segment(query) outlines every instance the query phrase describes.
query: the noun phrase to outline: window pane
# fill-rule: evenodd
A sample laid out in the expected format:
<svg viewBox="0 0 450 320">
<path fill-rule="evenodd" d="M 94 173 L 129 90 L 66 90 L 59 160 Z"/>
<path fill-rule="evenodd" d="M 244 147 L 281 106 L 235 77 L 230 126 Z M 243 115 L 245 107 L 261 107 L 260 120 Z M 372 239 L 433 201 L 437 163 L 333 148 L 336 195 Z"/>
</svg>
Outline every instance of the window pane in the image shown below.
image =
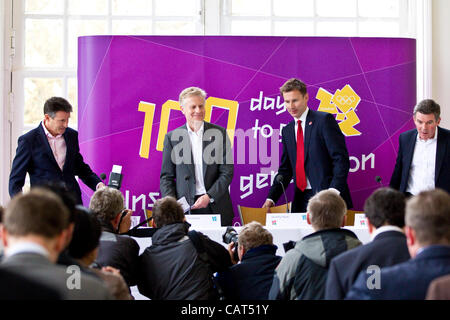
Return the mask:
<svg viewBox="0 0 450 320">
<path fill-rule="evenodd" d="M 134 15 L 138 16 L 151 15 L 152 13 L 152 0 L 112 0 L 112 15 Z"/>
<path fill-rule="evenodd" d="M 146 20 L 112 20 L 112 33 L 115 35 L 147 35 L 151 34 L 151 20 L 150 19 Z"/>
<path fill-rule="evenodd" d="M 314 0 L 277 0 L 273 1 L 274 13 L 275 16 L 282 16 L 303 17 L 307 16 L 310 17 L 314 16 Z"/>
<path fill-rule="evenodd" d="M 352 36 L 356 36 L 356 22 L 320 22 L 318 23 L 317 24 L 317 35 L 324 36 L 346 36 L 344 37 Z"/>
<path fill-rule="evenodd" d="M 231 21 L 231 35 L 271 35 L 270 21 Z"/>
<path fill-rule="evenodd" d="M 63 21 L 58 19 L 53 20 L 45 19 L 26 19 L 25 24 L 25 65 L 32 67 L 51 67 L 62 66 L 63 62 Z"/>
<path fill-rule="evenodd" d="M 400 25 L 396 22 L 388 22 L 373 20 L 375 21 L 365 21 L 359 23 L 359 36 L 386 37 L 393 37 L 400 36 Z"/>
<path fill-rule="evenodd" d="M 63 14 L 64 12 L 64 1 L 58 0 L 25 0 L 25 13 L 28 14 Z"/>
<path fill-rule="evenodd" d="M 163 35 L 191 35 L 196 34 L 195 28 L 195 24 L 190 21 L 159 21 L 155 23 L 155 29 L 154 34 Z"/>
<path fill-rule="evenodd" d="M 317 10 L 317 15 L 324 17 L 356 17 L 357 13 L 356 10 L 356 0 L 342 0 L 338 1 L 334 0 L 316 0 Z"/>
<path fill-rule="evenodd" d="M 232 0 L 231 7 L 231 16 L 271 16 L 271 0 Z"/>
<path fill-rule="evenodd" d="M 38 124 L 43 118 L 43 105 L 47 99 L 53 96 L 62 96 L 62 79 L 54 78 L 24 78 L 24 99 L 25 103 L 24 110 L 24 124 Z"/>
<path fill-rule="evenodd" d="M 68 45 L 68 62 L 70 67 L 76 66 L 77 62 L 78 52 L 78 36 L 97 35 L 102 35 L 106 34 L 107 30 L 107 24 L 105 20 L 91 20 L 69 19 Z"/>
<path fill-rule="evenodd" d="M 72 112 L 70 117 L 69 126 L 73 128 L 77 128 L 77 123 L 78 119 L 77 116 L 78 112 L 77 89 L 77 79 L 75 78 L 69 78 L 68 81 L 67 85 L 68 95 L 68 99 L 71 104 L 73 108 L 73 112 Z"/>
<path fill-rule="evenodd" d="M 155 15 L 160 16 L 198 16 L 200 9 L 198 0 L 170 0 L 172 1 L 164 0 L 155 0 Z"/>
<path fill-rule="evenodd" d="M 108 0 L 68 0 L 68 10 L 69 14 L 74 15 L 106 15 L 108 12 Z"/>
<path fill-rule="evenodd" d="M 288 21 L 278 21 L 274 23 L 274 36 L 314 36 L 314 22 Z"/>
<path fill-rule="evenodd" d="M 400 17 L 400 5 L 399 0 L 379 0 L 375 1 L 371 0 L 359 0 L 358 5 L 359 15 L 363 17 Z"/>
</svg>

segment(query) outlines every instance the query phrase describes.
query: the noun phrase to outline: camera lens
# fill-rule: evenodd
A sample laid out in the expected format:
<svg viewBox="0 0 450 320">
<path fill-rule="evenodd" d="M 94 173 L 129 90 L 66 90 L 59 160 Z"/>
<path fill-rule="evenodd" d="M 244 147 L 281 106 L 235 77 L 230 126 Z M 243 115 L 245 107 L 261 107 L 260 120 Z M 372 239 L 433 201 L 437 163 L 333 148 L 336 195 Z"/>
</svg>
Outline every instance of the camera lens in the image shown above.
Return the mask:
<svg viewBox="0 0 450 320">
<path fill-rule="evenodd" d="M 226 231 L 223 235 L 223 242 L 226 244 L 228 244 L 232 242 L 237 243 L 238 241 L 238 234 L 234 228 L 232 227 L 227 227 Z"/>
</svg>

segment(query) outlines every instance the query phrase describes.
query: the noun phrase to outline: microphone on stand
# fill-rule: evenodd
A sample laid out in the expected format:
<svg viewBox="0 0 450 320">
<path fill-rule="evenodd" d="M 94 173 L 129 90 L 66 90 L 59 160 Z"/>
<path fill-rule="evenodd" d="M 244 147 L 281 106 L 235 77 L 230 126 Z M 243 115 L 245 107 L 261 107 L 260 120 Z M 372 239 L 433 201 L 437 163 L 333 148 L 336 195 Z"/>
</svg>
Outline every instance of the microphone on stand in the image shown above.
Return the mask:
<svg viewBox="0 0 450 320">
<path fill-rule="evenodd" d="M 382 182 L 382 178 L 380 176 L 376 176 L 375 179 L 376 182 L 380 184 L 380 187 L 383 187 Z"/>
<path fill-rule="evenodd" d="M 105 185 L 106 185 L 105 181 L 106 177 L 106 174 L 105 173 L 101 173 L 100 176 L 100 178 Z"/>
<path fill-rule="evenodd" d="M 191 195 L 189 183 L 190 176 L 189 175 L 185 175 L 184 179 L 187 183 L 188 190 L 189 196 L 188 194 L 188 199 L 186 199 L 188 203 L 189 207 L 189 209 L 188 213 L 190 216 L 191 212 L 191 208 L 190 197 Z"/>
<path fill-rule="evenodd" d="M 283 183 L 283 176 L 281 175 L 277 175 L 275 181 L 276 179 L 276 182 L 281 184 L 282 188 L 286 203 L 287 213 L 291 213 L 289 207 L 287 199 L 287 197 Z"/>
</svg>

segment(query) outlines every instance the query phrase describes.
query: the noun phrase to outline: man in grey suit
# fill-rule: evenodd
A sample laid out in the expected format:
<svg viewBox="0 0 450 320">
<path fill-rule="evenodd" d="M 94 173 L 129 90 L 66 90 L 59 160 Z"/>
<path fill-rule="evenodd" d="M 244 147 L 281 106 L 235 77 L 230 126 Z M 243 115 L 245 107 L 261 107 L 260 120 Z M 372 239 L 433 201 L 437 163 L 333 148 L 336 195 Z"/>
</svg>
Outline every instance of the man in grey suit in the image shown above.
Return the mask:
<svg viewBox="0 0 450 320">
<path fill-rule="evenodd" d="M 67 267 L 55 264 L 59 254 L 64 249 L 69 220 L 69 212 L 60 199 L 54 193 L 41 189 L 32 189 L 30 193 L 16 196 L 9 204 L 5 212 L 4 222 L 2 228 L 2 240 L 5 247 L 5 257 L 1 264 L 2 269 L 13 271 L 23 276 L 55 290 L 60 294 L 63 299 L 72 300 L 108 300 L 112 298 L 102 281 L 98 279 L 83 273 L 77 265 Z"/>
<path fill-rule="evenodd" d="M 226 226 L 231 225 L 234 215 L 230 195 L 228 189 L 233 177 L 233 155 L 231 151 L 231 143 L 224 128 L 204 121 L 205 115 L 205 102 L 206 92 L 196 87 L 189 87 L 180 93 L 179 101 L 182 113 L 186 116 L 186 124 L 166 134 L 164 141 L 162 164 L 160 178 L 160 189 L 162 197 L 171 196 L 177 199 L 185 197 L 190 206 L 192 214 L 204 214 L 213 213 L 221 215 L 221 225 Z"/>
</svg>

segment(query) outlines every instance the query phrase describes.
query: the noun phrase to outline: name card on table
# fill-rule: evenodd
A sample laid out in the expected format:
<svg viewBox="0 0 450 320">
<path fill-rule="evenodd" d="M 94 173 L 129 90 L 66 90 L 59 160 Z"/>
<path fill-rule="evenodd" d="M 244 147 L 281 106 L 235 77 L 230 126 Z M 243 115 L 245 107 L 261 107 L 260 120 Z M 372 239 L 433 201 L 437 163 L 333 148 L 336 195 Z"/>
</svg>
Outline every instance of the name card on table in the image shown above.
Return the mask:
<svg viewBox="0 0 450 320">
<path fill-rule="evenodd" d="M 266 213 L 266 227 L 298 227 L 308 225 L 307 222 L 306 213 Z"/>
<path fill-rule="evenodd" d="M 367 219 L 364 213 L 360 214 L 355 214 L 354 219 L 354 227 L 366 227 L 368 226 Z"/>
<path fill-rule="evenodd" d="M 220 228 L 221 226 L 221 216 L 218 214 L 187 214 L 185 215 L 187 222 L 191 224 L 192 228 Z"/>
</svg>

